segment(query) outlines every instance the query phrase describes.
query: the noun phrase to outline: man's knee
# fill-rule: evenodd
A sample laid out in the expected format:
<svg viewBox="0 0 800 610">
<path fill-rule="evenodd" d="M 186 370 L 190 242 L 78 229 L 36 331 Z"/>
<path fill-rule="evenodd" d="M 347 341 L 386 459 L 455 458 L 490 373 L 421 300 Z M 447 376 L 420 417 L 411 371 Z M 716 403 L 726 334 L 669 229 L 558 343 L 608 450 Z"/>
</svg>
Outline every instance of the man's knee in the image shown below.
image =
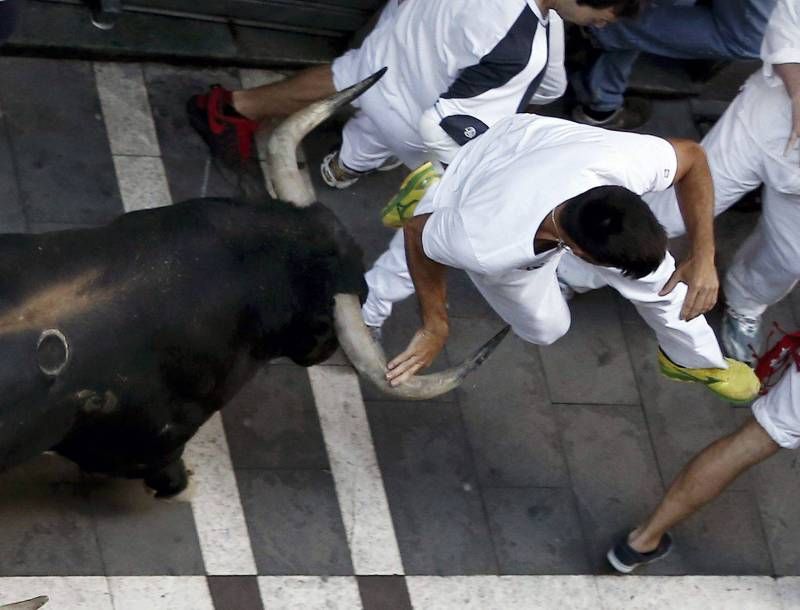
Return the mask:
<svg viewBox="0 0 800 610">
<path fill-rule="evenodd" d="M 569 329 L 570 325 L 570 316 L 558 316 L 560 317 L 543 320 L 538 320 L 533 324 L 522 327 L 514 325 L 512 327 L 515 333 L 522 339 L 530 343 L 543 346 L 550 345 L 565 335 Z"/>
</svg>

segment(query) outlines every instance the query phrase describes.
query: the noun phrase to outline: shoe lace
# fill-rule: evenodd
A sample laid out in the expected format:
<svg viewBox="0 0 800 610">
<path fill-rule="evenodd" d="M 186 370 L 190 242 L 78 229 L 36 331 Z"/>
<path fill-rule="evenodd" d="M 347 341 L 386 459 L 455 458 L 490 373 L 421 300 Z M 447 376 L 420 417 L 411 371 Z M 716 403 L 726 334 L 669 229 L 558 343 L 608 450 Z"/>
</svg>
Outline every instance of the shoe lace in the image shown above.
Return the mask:
<svg viewBox="0 0 800 610">
<path fill-rule="evenodd" d="M 242 116 L 237 117 L 225 114 L 224 109 L 226 105 L 231 105 L 232 101 L 231 92 L 220 86 L 213 86 L 208 94 L 207 113 L 209 128 L 213 134 L 220 136 L 226 129 L 226 123 L 234 127 L 236 135 L 238 152 L 243 160 L 249 159 L 252 151 L 252 143 L 258 126 L 257 122 Z"/>
<path fill-rule="evenodd" d="M 759 317 L 753 317 L 742 314 L 731 309 L 727 309 L 728 316 L 737 322 L 737 325 L 741 328 L 743 332 L 749 336 L 753 336 L 757 334 L 760 327 L 761 321 Z"/>
</svg>

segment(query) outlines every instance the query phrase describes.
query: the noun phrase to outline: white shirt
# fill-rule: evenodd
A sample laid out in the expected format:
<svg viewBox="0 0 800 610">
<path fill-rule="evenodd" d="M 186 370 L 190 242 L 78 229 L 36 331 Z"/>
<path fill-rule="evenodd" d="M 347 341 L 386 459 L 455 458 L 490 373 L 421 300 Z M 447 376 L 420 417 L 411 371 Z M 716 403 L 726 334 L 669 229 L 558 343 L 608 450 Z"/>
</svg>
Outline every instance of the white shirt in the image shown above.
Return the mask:
<svg viewBox="0 0 800 610">
<path fill-rule="evenodd" d="M 800 63 L 800 0 L 779 0 L 771 16 L 766 29 L 761 51 L 761 58 L 764 62 L 763 71 L 764 76 L 770 86 L 779 86 L 783 84 L 779 77 L 774 74 L 773 66 L 778 64 L 793 63 Z"/>
<path fill-rule="evenodd" d="M 477 137 L 500 119 L 523 110 L 528 103 L 545 103 L 561 96 L 566 87 L 563 22 L 554 10 L 544 15 L 535 0 L 389 0 L 377 25 L 360 49 L 360 60 L 369 64 L 362 73 L 374 72 L 384 66 L 390 68 L 377 86 L 393 111 L 399 114 L 420 136 L 422 143 L 440 159 L 448 164 L 461 145 Z"/>
<path fill-rule="evenodd" d="M 422 243 L 426 255 L 439 263 L 486 275 L 542 264 L 542 255 L 534 252 L 534 236 L 544 218 L 561 203 L 592 188 L 607 185 L 622 186 L 637 194 L 667 189 L 672 185 L 677 167 L 677 158 L 673 147 L 665 140 L 654 136 L 617 132 L 558 119 L 533 115 L 516 115 L 502 120 L 480 138 L 461 149 L 434 192 L 420 202 L 414 214 L 432 213 L 423 230 Z"/>
</svg>

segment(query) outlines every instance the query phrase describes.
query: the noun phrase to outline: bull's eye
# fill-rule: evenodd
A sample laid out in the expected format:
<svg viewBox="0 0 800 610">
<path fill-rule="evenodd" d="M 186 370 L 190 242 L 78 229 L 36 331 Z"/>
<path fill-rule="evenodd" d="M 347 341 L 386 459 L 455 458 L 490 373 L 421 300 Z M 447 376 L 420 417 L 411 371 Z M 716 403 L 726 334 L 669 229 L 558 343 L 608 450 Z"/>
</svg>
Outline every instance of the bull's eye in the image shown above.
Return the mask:
<svg viewBox="0 0 800 610">
<path fill-rule="evenodd" d="M 56 329 L 47 329 L 42 332 L 37 343 L 37 357 L 39 368 L 45 375 L 54 377 L 60 374 L 65 368 L 69 360 L 70 356 L 69 346 L 66 338 L 62 332 Z"/>
</svg>

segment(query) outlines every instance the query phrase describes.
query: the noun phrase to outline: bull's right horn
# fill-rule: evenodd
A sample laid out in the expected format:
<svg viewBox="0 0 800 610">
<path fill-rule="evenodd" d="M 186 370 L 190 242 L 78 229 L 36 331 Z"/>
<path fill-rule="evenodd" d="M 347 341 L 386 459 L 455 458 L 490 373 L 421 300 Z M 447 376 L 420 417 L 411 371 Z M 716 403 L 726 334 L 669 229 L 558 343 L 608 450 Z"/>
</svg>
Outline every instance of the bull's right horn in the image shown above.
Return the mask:
<svg viewBox="0 0 800 610">
<path fill-rule="evenodd" d="M 48 602 L 49 598 L 45 596 L 40 596 L 35 598 L 24 601 L 14 603 L 0 606 L 0 610 L 37 610 Z"/>
<path fill-rule="evenodd" d="M 356 370 L 382 392 L 390 396 L 404 399 L 423 400 L 430 399 L 455 389 L 462 383 L 466 376 L 480 366 L 499 344 L 509 331 L 510 327 L 506 326 L 459 365 L 438 373 L 412 376 L 409 380 L 397 386 L 391 386 L 385 377 L 387 361 L 382 347 L 373 340 L 363 320 L 358 299 L 355 295 L 345 294 L 336 294 L 335 299 L 335 321 L 338 340 Z"/>
</svg>

